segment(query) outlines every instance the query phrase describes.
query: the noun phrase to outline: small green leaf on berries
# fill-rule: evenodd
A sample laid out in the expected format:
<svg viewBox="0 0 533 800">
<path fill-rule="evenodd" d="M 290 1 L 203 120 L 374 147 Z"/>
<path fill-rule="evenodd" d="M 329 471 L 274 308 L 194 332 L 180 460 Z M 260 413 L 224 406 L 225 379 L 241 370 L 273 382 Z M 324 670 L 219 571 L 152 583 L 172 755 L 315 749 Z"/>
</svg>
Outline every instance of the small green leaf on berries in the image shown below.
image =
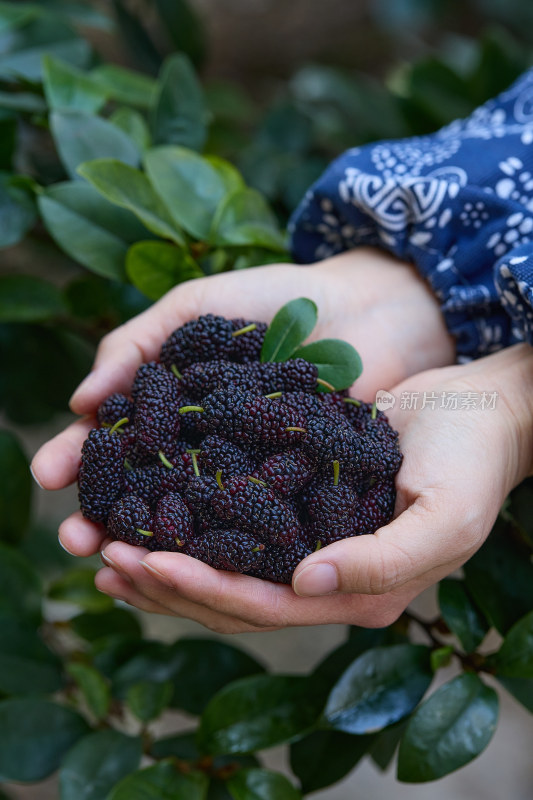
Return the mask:
<svg viewBox="0 0 533 800">
<path fill-rule="evenodd" d="M 293 352 L 292 357 L 305 359 L 315 364 L 318 368 L 318 374 L 320 379 L 334 386 L 337 391 L 350 387 L 361 374 L 363 369 L 361 358 L 359 354 L 352 345 L 341 340 L 333 339 L 323 339 L 301 347 Z M 320 385 L 317 391 L 329 391 Z"/>
<path fill-rule="evenodd" d="M 317 306 L 312 300 L 305 298 L 298 298 L 287 303 L 276 313 L 265 334 L 261 355 L 261 362 L 284 361 L 292 357 L 295 351 L 309 335 L 316 325 L 318 314 Z"/>
</svg>

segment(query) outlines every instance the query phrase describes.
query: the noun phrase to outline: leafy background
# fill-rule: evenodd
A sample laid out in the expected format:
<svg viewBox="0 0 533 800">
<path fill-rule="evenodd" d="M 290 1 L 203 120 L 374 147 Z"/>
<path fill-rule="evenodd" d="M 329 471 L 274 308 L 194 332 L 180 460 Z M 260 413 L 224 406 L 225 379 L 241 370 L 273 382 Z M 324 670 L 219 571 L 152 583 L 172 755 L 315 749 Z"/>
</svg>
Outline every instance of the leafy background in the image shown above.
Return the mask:
<svg viewBox="0 0 533 800">
<path fill-rule="evenodd" d="M 0 797 L 45 797 L 41 780 L 54 775 L 50 797 L 118 800 L 169 796 L 215 800 L 293 799 L 331 785 L 364 761 L 397 776 L 410 794 L 473 760 L 488 744 L 497 725 L 499 697 L 507 708 L 510 695 L 527 711 L 533 711 L 533 570 L 532 483 L 526 482 L 514 492 L 488 542 L 457 576 L 441 582 L 437 595 L 389 628 L 375 631 L 333 627 L 323 632 L 320 654 L 314 630 L 299 658 L 280 649 L 294 633 L 265 634 L 262 649 L 252 637 L 218 640 L 191 624 L 169 625 L 117 606 L 93 589 L 94 560 L 74 560 L 57 548 L 55 530 L 64 508 L 75 504 L 73 493 L 47 500 L 31 487 L 27 458 L 36 445 L 65 423 L 67 398 L 89 366 L 99 338 L 184 279 L 286 259 L 286 219 L 309 184 L 341 149 L 378 138 L 422 134 L 462 115 L 509 84 L 531 62 L 531 4 L 515 0 L 336 3 L 330 29 L 320 4 L 295 2 L 289 10 L 273 0 L 252 13 L 223 14 L 218 4 L 203 3 L 204 17 L 183 1 L 48 2 L 0 2 L 0 404 L 3 424 L 0 433 L 0 731 Z M 36 784 L 27 795 L 12 782 Z"/>
</svg>

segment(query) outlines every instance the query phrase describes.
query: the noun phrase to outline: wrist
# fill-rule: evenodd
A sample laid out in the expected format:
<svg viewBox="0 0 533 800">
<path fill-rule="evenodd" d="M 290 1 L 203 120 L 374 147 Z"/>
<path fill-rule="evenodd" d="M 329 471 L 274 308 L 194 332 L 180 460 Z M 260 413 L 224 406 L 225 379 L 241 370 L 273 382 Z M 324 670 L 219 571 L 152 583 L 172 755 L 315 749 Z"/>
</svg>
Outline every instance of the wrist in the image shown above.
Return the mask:
<svg viewBox="0 0 533 800">
<path fill-rule="evenodd" d="M 358 312 L 365 314 L 368 325 L 376 327 L 385 338 L 399 365 L 398 380 L 428 369 L 450 365 L 455 362 L 455 343 L 446 326 L 439 301 L 425 279 L 421 277 L 413 265 L 376 248 L 362 247 L 332 257 L 322 264 L 329 274 L 338 272 L 347 291 L 349 286 L 356 287 Z"/>
</svg>

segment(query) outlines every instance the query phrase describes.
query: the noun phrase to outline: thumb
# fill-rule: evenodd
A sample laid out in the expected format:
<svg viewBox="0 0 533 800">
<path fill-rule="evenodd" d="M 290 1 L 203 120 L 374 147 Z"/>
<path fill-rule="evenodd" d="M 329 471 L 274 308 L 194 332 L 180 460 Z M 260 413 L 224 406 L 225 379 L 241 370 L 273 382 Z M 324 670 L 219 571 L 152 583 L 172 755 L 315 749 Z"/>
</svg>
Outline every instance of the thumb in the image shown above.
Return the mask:
<svg viewBox="0 0 533 800">
<path fill-rule="evenodd" d="M 392 522 L 372 535 L 356 536 L 336 542 L 308 556 L 296 569 L 293 578 L 293 588 L 295 593 L 301 596 L 317 596 L 338 593 L 384 594 L 429 572 L 437 572 L 436 581 L 464 562 L 480 546 L 480 539 L 475 530 L 475 525 L 465 523 L 470 515 L 455 514 L 451 519 L 450 509 L 430 508 L 426 498 L 424 502 L 419 498 Z"/>
</svg>

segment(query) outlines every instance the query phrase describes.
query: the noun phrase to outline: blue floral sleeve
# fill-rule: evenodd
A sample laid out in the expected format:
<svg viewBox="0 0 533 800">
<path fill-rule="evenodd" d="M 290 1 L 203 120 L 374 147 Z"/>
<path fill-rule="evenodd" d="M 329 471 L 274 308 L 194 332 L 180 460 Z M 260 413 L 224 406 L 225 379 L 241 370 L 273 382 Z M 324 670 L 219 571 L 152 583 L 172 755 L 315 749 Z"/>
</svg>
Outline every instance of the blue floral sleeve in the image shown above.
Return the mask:
<svg viewBox="0 0 533 800">
<path fill-rule="evenodd" d="M 439 298 L 448 327 L 456 340 L 458 361 L 467 361 L 520 341 L 533 342 L 533 68 L 496 98 L 479 107 L 469 118 L 455 121 L 432 135 L 382 142 L 349 150 L 333 162 L 308 192 L 291 218 L 289 227 L 293 256 L 298 263 L 310 263 L 361 245 L 377 246 L 415 264 Z"/>
</svg>

